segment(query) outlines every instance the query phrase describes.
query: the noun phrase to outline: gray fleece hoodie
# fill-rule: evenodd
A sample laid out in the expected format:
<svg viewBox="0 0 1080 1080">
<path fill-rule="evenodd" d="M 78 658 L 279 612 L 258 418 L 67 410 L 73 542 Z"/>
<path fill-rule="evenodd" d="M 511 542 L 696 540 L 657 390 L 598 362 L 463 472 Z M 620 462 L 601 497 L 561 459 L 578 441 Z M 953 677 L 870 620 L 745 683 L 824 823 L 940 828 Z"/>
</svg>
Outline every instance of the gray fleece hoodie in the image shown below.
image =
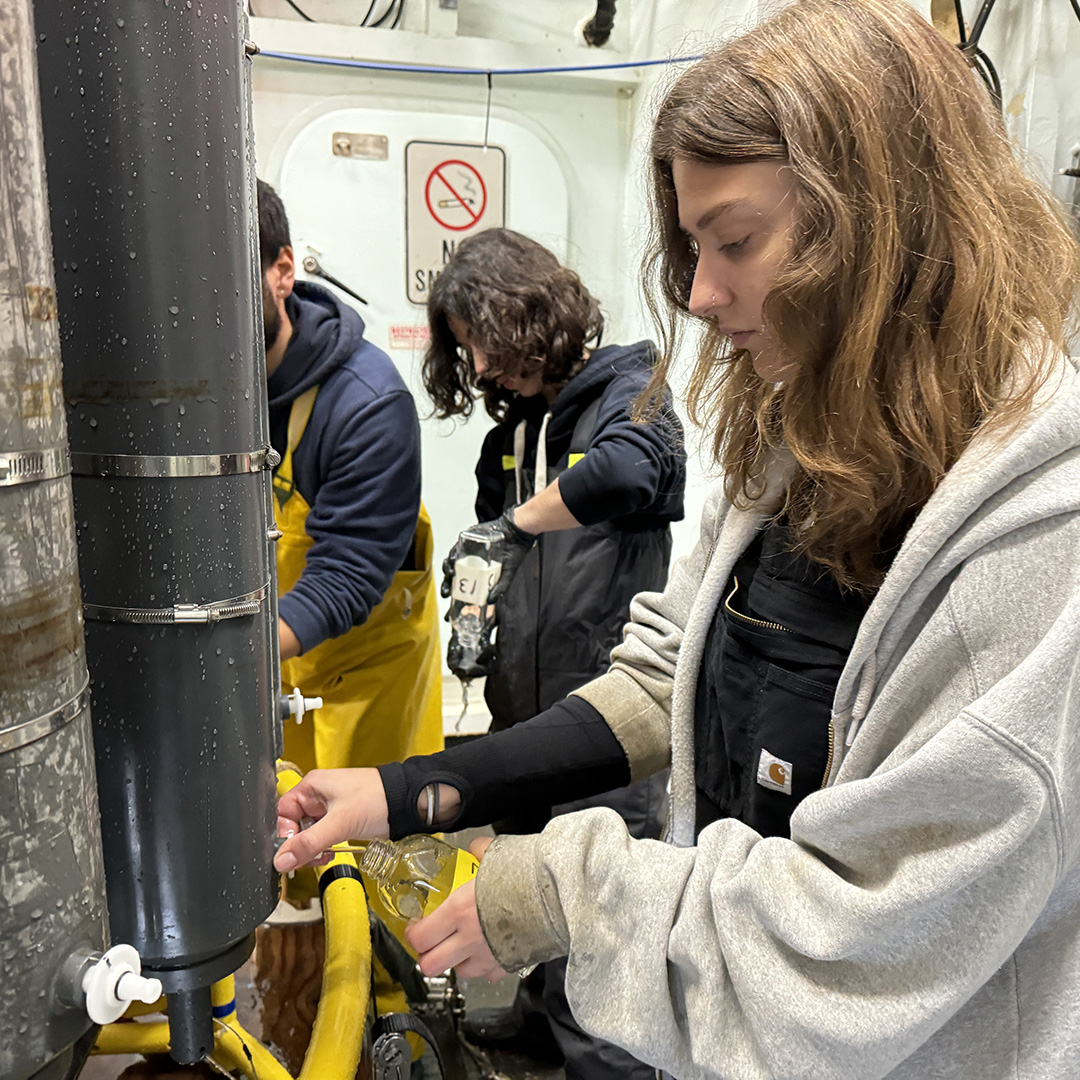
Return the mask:
<svg viewBox="0 0 1080 1080">
<path fill-rule="evenodd" d="M 597 809 L 555 819 L 539 836 L 499 837 L 488 851 L 477 879 L 477 903 L 485 935 L 501 965 L 509 969 L 568 953 L 567 994 L 582 1026 L 679 1077 L 778 1078 L 1076 1080 L 1080 1069 L 1080 373 L 1065 363 L 1024 427 L 1006 438 L 984 434 L 974 441 L 918 516 L 864 620 L 833 702 L 834 756 L 824 788 L 802 801 L 791 818 L 791 838 L 763 838 L 734 818 L 716 821 L 694 837 L 693 706 L 705 637 L 734 562 L 774 506 L 785 472 L 776 468 L 772 495 L 750 512 L 732 508 L 719 493 L 706 506 L 698 547 L 676 566 L 664 594 L 639 594 L 610 672 L 578 691 L 606 718 L 627 753 L 635 780 L 672 759 L 672 844 L 631 840 L 617 815 Z"/>
</svg>

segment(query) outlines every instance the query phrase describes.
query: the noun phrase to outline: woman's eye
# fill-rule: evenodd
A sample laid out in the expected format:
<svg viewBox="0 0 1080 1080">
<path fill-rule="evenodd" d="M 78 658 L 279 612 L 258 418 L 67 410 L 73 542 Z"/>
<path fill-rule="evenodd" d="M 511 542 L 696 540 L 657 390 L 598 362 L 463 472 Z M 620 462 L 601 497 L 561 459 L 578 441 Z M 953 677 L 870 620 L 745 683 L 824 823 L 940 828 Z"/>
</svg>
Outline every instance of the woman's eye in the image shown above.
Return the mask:
<svg viewBox="0 0 1080 1080">
<path fill-rule="evenodd" d="M 730 255 L 734 255 L 743 251 L 747 246 L 752 234 L 748 235 L 737 241 L 721 245 L 720 251 Z"/>
</svg>

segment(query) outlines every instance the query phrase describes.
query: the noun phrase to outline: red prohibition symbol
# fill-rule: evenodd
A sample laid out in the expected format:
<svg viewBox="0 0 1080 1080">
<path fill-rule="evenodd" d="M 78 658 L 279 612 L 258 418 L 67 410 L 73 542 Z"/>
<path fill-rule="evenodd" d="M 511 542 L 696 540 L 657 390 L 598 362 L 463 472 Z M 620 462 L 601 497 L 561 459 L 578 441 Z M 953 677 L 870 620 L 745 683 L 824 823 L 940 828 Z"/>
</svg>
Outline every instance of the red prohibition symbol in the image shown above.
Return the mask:
<svg viewBox="0 0 1080 1080">
<path fill-rule="evenodd" d="M 442 226 L 453 231 L 465 231 L 474 226 L 481 218 L 486 208 L 487 194 L 483 179 L 474 167 L 463 161 L 452 159 L 441 163 L 432 170 L 425 184 L 425 201 L 430 214 Z"/>
</svg>

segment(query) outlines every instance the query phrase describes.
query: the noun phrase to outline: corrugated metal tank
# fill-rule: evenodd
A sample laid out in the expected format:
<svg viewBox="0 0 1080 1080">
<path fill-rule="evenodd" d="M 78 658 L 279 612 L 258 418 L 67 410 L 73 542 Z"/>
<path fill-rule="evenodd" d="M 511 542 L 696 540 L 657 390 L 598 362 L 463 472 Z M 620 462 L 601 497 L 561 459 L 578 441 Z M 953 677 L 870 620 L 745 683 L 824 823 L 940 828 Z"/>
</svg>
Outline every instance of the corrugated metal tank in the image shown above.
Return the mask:
<svg viewBox="0 0 1080 1080">
<path fill-rule="evenodd" d="M 61 967 L 76 949 L 101 950 L 107 942 L 104 883 L 68 456 L 34 49 L 32 14 L 28 0 L 0 0 L 0 1075 L 6 1080 L 67 1075 L 74 1044 L 91 1025 L 85 1013 L 62 1002 Z"/>
</svg>

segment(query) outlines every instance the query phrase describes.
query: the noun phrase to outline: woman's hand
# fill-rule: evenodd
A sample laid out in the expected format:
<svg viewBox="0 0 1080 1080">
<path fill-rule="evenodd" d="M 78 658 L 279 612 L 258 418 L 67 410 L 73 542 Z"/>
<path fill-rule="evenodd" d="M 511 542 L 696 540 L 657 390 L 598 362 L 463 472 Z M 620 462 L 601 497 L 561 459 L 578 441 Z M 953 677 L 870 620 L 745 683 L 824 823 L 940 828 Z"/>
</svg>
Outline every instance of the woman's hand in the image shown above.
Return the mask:
<svg viewBox="0 0 1080 1080">
<path fill-rule="evenodd" d="M 308 863 L 327 860 L 318 858 L 333 845 L 352 839 L 386 838 L 389 834 L 387 801 L 381 778 L 376 768 L 313 770 L 278 801 L 278 835 L 293 833 L 275 856 L 274 865 L 279 872 L 286 872 Z M 307 820 L 313 822 L 307 827 L 302 827 Z"/>
<path fill-rule="evenodd" d="M 422 973 L 433 976 L 455 967 L 462 977 L 486 977 L 491 983 L 502 978 L 508 973 L 498 965 L 481 930 L 475 899 L 475 881 L 469 881 L 457 889 L 429 916 L 409 926 L 405 931 L 406 940 L 417 953 Z M 479 838 L 470 845 L 470 851 L 481 860 L 492 838 Z"/>
</svg>

